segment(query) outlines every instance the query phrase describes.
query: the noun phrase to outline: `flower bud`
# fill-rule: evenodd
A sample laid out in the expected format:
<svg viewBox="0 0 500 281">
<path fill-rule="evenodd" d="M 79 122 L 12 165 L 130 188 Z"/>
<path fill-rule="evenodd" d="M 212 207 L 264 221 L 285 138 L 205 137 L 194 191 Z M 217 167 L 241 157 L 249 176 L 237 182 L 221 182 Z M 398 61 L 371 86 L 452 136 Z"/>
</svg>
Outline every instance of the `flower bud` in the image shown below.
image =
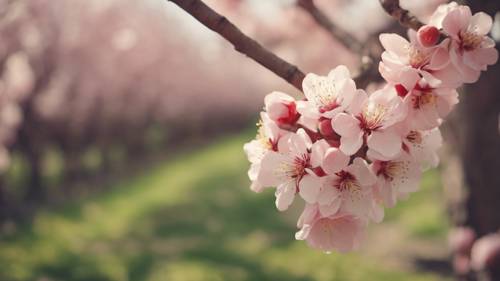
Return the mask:
<svg viewBox="0 0 500 281">
<path fill-rule="evenodd" d="M 280 92 L 273 92 L 265 97 L 265 109 L 271 120 L 275 121 L 280 125 L 292 125 L 297 121 L 300 116 L 297 111 L 295 101 L 292 97 Z"/>
<path fill-rule="evenodd" d="M 437 44 L 439 40 L 440 34 L 439 30 L 437 28 L 433 26 L 425 25 L 418 30 L 417 35 L 418 39 L 422 46 L 427 47 L 431 47 Z"/>
</svg>

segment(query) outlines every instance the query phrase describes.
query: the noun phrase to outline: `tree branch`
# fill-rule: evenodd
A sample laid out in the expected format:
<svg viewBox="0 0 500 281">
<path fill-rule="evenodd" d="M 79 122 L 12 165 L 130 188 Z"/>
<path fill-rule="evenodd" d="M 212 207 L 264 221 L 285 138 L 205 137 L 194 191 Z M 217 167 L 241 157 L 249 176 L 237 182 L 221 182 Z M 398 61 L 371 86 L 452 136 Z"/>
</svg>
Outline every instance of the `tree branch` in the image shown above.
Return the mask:
<svg viewBox="0 0 500 281">
<path fill-rule="evenodd" d="M 296 4 L 310 14 L 313 19 L 322 27 L 328 32 L 337 40 L 341 42 L 345 48 L 353 50 L 353 52 L 357 53 L 361 53 L 363 47 L 361 43 L 354 37 L 349 33 L 336 26 L 328 17 L 328 16 L 321 11 L 314 3 L 313 0 L 297 0 Z"/>
<path fill-rule="evenodd" d="M 326 14 L 325 14 L 315 5 L 313 0 L 297 0 L 296 5 L 306 11 L 316 22 L 320 26 L 324 29 L 336 40 L 343 44 L 345 48 L 349 49 L 360 55 L 360 67 L 359 74 L 353 78 L 359 88 L 364 88 L 370 83 L 372 79 L 378 76 L 378 68 L 376 62 L 380 54 L 379 52 L 373 53 L 372 48 L 369 44 L 363 44 L 349 33 L 341 29 L 332 22 Z"/>
<path fill-rule="evenodd" d="M 414 30 L 418 32 L 418 29 L 424 25 L 424 24 L 408 11 L 400 7 L 400 0 L 379 0 L 381 5 L 387 13 L 397 20 L 398 20 L 401 25 Z"/>
<path fill-rule="evenodd" d="M 257 42 L 243 33 L 232 23 L 226 18 L 222 16 L 209 7 L 200 0 L 167 0 L 174 3 L 198 20 L 199 22 L 220 35 L 232 44 L 237 51 L 251 58 L 280 77 L 285 80 L 296 88 L 302 91 L 302 82 L 305 76 L 303 72 L 299 70 L 296 66 L 289 63 L 267 50 Z"/>
</svg>

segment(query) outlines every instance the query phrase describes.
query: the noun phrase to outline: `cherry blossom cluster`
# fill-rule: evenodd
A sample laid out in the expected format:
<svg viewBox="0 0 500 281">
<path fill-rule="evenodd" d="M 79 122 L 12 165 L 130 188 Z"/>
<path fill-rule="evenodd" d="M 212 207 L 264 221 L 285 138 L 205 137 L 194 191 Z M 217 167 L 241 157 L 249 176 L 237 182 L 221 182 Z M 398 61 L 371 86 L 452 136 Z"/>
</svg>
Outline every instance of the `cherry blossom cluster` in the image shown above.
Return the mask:
<svg viewBox="0 0 500 281">
<path fill-rule="evenodd" d="M 409 30 L 409 41 L 397 34 L 382 34 L 379 39 L 385 49 L 378 69 L 386 82 L 381 88 L 370 93 L 356 87 L 348 69 L 342 65 L 335 68 L 326 77 L 308 73 L 303 82 L 303 89 L 306 99 L 299 100 L 280 92 L 272 92 L 264 98 L 265 108 L 260 115 L 257 138 L 243 146 L 251 165 L 248 175 L 252 183 L 251 188 L 255 193 L 271 187 L 275 188 L 276 206 L 280 211 L 287 210 L 297 196 L 305 202 L 305 207 L 298 221 L 297 240 L 306 240 L 311 247 L 326 251 L 346 252 L 356 249 L 362 240 L 364 230 L 369 222 L 379 223 L 383 219 L 385 207 L 393 207 L 398 201 L 407 197 L 418 190 L 422 172 L 438 164 L 437 150 L 442 142 L 439 126 L 458 101 L 457 87 L 464 83 L 472 83 L 477 81 L 481 72 L 497 61 L 498 55 L 494 41 L 486 36 L 492 27 L 492 19 L 484 13 L 472 14 L 469 7 L 452 3 L 438 7 L 429 22 L 416 32 Z"/>
</svg>

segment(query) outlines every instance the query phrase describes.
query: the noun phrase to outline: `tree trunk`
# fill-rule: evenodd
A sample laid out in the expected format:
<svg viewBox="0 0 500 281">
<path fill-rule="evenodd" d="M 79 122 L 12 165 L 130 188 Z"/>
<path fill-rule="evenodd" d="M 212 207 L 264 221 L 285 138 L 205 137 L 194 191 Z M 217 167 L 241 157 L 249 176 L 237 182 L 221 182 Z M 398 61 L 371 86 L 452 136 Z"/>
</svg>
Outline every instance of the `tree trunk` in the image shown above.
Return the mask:
<svg viewBox="0 0 500 281">
<path fill-rule="evenodd" d="M 458 122 L 454 124 L 458 139 L 454 140 L 455 150 L 459 153 L 461 160 L 463 184 L 466 189 L 462 202 L 455 206 L 453 217 L 456 224 L 468 226 L 476 232 L 477 238 L 500 230 L 500 130 L 499 126 L 500 108 L 500 67 L 498 63 L 496 65 L 489 67 L 487 72 L 482 72 L 480 80 L 476 83 L 466 86 L 459 108 Z M 495 13 L 500 9 L 500 0 L 475 0 L 468 3 L 473 12 L 483 11 L 494 17 Z M 472 280 L 482 280 L 495 281 L 500 280 L 500 266 L 491 270 L 486 274 L 473 274 Z M 456 185 L 452 191 L 458 192 Z"/>
<path fill-rule="evenodd" d="M 35 148 L 31 147 L 27 147 L 25 151 L 26 159 L 28 160 L 29 168 L 29 179 L 28 184 L 29 184 L 26 195 L 26 200 L 30 202 L 35 203 L 44 201 L 46 196 L 45 191 L 43 186 L 42 171 L 41 155 L 39 151 Z"/>
</svg>

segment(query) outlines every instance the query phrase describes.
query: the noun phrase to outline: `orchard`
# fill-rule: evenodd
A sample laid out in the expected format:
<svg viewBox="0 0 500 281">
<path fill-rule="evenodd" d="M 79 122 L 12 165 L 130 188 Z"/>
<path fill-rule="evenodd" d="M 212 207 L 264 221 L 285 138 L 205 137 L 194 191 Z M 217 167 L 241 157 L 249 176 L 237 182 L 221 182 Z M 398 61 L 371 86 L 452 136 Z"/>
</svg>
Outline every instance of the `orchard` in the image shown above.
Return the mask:
<svg viewBox="0 0 500 281">
<path fill-rule="evenodd" d="M 135 1 L 121 0 L 0 0 L 0 280 L 437 280 L 500 281 L 500 71 L 497 58 L 500 35 L 500 5 L 499 1 L 391 0 L 159 0 Z"/>
</svg>

